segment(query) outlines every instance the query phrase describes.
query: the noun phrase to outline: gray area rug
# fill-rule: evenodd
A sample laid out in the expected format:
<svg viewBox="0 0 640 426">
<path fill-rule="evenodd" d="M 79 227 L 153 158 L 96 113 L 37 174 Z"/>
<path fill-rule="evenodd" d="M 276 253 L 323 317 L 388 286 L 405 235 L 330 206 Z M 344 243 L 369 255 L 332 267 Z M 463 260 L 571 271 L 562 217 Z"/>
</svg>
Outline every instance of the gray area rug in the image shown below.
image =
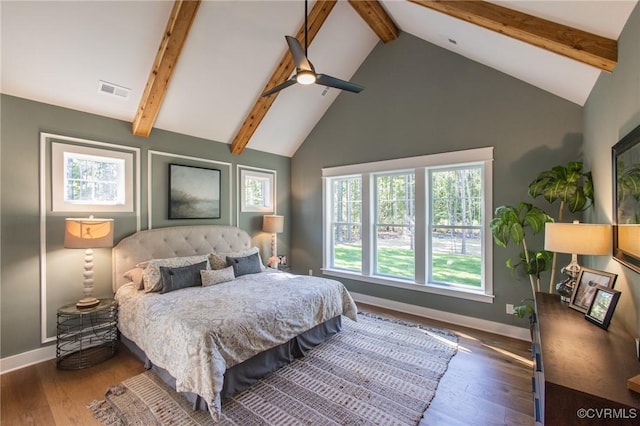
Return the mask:
<svg viewBox="0 0 640 426">
<path fill-rule="evenodd" d="M 244 392 L 223 401 L 221 424 L 234 425 L 417 425 L 434 396 L 440 379 L 447 369 L 448 363 L 457 352 L 458 338 L 452 333 L 359 313 L 359 322 L 343 319 L 343 330 L 299 359 L 269 375 Z M 108 390 L 103 401 L 94 401 L 89 407 L 96 419 L 109 426 L 124 425 L 207 425 L 215 424 L 207 411 L 193 411 L 188 402 L 151 372 L 144 372 Z"/>
</svg>

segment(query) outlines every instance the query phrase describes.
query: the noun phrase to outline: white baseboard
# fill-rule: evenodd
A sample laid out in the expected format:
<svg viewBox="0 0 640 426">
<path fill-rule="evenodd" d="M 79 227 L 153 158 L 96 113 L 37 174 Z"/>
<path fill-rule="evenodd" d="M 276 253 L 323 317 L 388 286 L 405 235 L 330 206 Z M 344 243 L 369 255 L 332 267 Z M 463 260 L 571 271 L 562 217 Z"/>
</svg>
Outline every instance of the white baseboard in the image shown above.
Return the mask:
<svg viewBox="0 0 640 426">
<path fill-rule="evenodd" d="M 0 374 L 3 374 L 55 358 L 56 356 L 56 349 L 55 345 L 52 345 L 0 359 Z"/>
<path fill-rule="evenodd" d="M 350 292 L 355 301 L 379 307 L 397 311 L 454 324 L 484 331 L 526 341 L 531 341 L 529 329 L 496 322 L 428 308 L 376 297 L 358 293 Z"/>
</svg>

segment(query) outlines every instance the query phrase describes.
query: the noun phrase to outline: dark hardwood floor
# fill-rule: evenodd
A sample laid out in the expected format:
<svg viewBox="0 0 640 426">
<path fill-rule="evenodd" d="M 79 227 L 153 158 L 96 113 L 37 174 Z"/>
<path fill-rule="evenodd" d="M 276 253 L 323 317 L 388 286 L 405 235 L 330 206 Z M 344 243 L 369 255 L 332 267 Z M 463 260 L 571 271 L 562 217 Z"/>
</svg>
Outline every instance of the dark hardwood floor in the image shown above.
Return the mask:
<svg viewBox="0 0 640 426">
<path fill-rule="evenodd" d="M 448 329 L 460 335 L 458 354 L 453 358 L 421 425 L 425 426 L 440 425 L 452 426 L 459 425 L 533 425 L 533 408 L 531 388 L 531 364 L 529 343 L 496 335 L 410 315 L 359 304 L 361 310 L 428 326 Z M 16 425 L 99 425 L 86 407 L 92 400 L 103 399 L 106 388 L 143 371 L 143 364 L 122 347 L 115 357 L 96 366 L 78 371 L 65 371 L 56 369 L 54 359 L 0 376 L 1 387 L 0 424 L 5 426 Z"/>
</svg>

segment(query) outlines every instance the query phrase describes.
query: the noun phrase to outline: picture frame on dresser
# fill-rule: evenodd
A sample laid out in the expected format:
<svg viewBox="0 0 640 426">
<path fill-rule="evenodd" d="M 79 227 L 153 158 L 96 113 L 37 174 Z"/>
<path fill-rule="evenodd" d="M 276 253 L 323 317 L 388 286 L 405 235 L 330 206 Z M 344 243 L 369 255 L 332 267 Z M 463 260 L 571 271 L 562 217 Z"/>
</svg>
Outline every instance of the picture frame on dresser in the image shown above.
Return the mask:
<svg viewBox="0 0 640 426">
<path fill-rule="evenodd" d="M 601 286 L 597 286 L 591 305 L 585 314 L 586 319 L 591 322 L 606 330 L 609 326 L 612 317 L 621 294 L 622 292 Z"/>
<path fill-rule="evenodd" d="M 570 300 L 569 307 L 579 311 L 579 312 L 586 313 L 590 307 L 596 292 L 597 286 L 601 286 L 609 289 L 613 289 L 617 278 L 617 274 L 585 267 L 582 267 L 577 278 Z"/>
</svg>

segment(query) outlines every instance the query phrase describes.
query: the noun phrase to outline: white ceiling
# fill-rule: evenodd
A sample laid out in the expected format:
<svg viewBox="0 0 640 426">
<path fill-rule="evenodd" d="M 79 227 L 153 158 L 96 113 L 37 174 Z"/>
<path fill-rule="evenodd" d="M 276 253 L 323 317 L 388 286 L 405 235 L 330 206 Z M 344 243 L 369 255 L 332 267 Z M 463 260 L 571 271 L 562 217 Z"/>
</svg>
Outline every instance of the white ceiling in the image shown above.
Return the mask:
<svg viewBox="0 0 640 426">
<path fill-rule="evenodd" d="M 128 121 L 133 120 L 172 7 L 173 1 L 46 1 L 42 2 L 1 0 L 1 89 L 2 93 Z M 294 35 L 305 19 L 303 1 L 202 1 L 154 127 L 230 144 L 287 48 L 284 35 Z M 579 105 L 584 104 L 600 73 L 597 69 L 401 0 L 383 0 L 382 4 L 401 30 L 517 78 Z M 324 87 L 295 85 L 281 92 L 248 144 L 249 148 L 291 157 L 340 92 L 332 88 L 323 96 Z M 309 57 L 318 72 L 349 80 L 379 41 L 376 36 L 346 1 L 341 0 L 334 8 L 309 49 Z M 611 1 L 604 0 L 560 1 L 494 1 L 504 6 L 613 39 L 618 38 L 637 0 Z M 129 88 L 132 92 L 126 100 L 97 92 L 99 79 Z"/>
</svg>

